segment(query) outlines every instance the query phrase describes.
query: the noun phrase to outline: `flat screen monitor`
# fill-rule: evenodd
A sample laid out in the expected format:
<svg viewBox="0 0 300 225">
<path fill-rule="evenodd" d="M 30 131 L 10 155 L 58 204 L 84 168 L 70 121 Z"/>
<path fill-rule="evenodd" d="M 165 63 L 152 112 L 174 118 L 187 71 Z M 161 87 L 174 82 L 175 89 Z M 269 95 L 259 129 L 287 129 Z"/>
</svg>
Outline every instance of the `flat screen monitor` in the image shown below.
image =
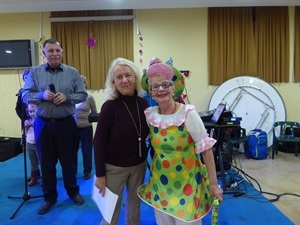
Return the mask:
<svg viewBox="0 0 300 225">
<path fill-rule="evenodd" d="M 217 124 L 222 114 L 225 110 L 226 109 L 226 105 L 221 103 L 217 106 L 217 107 L 211 119 L 211 122 L 215 124 Z"/>
<path fill-rule="evenodd" d="M 33 40 L 29 39 L 25 40 L 0 40 L 0 69 L 7 69 L 24 68 L 28 68 L 32 67 L 36 65 L 35 52 L 35 45 Z"/>
</svg>

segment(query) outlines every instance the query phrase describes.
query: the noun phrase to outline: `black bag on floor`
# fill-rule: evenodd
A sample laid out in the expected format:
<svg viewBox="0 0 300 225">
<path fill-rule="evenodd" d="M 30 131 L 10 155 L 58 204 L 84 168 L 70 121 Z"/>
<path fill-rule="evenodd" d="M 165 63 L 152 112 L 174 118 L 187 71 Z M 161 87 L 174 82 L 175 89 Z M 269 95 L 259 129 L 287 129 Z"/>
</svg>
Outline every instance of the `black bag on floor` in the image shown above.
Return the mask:
<svg viewBox="0 0 300 225">
<path fill-rule="evenodd" d="M 295 150 L 296 144 L 291 142 L 279 142 L 278 145 L 278 151 L 289 153 L 295 153 Z M 294 128 L 294 136 L 296 137 L 300 137 L 300 129 Z M 290 135 L 290 129 L 288 126 L 285 131 L 286 136 L 287 135 Z M 298 152 L 300 152 L 300 147 L 298 144 Z"/>
<path fill-rule="evenodd" d="M 9 159 L 18 155 L 23 152 L 21 144 L 21 138 L 14 138 L 4 137 L 0 137 L 0 162 L 3 162 Z"/>
</svg>

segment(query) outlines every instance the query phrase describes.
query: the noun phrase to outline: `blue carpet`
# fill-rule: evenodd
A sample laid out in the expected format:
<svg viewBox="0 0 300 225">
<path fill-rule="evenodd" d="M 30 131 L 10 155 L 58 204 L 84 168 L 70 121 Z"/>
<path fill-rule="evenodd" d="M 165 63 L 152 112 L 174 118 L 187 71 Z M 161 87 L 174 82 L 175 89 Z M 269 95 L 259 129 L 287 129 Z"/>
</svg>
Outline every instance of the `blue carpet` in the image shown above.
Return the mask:
<svg viewBox="0 0 300 225">
<path fill-rule="evenodd" d="M 92 179 L 84 180 L 82 174 L 81 152 L 79 152 L 78 179 L 81 194 L 85 197 L 85 204 L 81 206 L 76 206 L 68 197 L 63 187 L 63 183 L 60 164 L 57 165 L 58 188 L 59 196 L 56 204 L 46 215 L 37 215 L 37 209 L 43 201 L 43 197 L 34 197 L 42 195 L 41 187 L 38 185 L 28 188 L 31 198 L 26 201 L 21 207 L 12 220 L 11 217 L 23 201 L 23 196 L 26 192 L 24 178 L 24 158 L 23 154 L 8 160 L 0 164 L 0 224 L 5 225 L 9 224 L 16 225 L 39 225 L 43 224 L 60 225 L 98 225 L 102 217 L 97 207 L 91 198 L 92 183 Z M 230 194 L 224 194 L 224 202 L 220 205 L 219 214 L 219 225 L 288 225 L 294 224 L 272 204 L 247 182 L 233 168 L 227 171 L 226 180 L 235 181 L 239 184 L 235 187 L 246 194 L 237 198 Z M 142 203 L 141 208 L 141 225 L 156 225 L 152 208 Z M 208 214 L 203 220 L 203 225 L 211 225 L 211 214 Z M 124 214 L 122 209 L 122 214 L 120 220 L 120 225 L 123 225 Z M 20 199 L 9 199 L 7 196 L 20 197 Z"/>
</svg>

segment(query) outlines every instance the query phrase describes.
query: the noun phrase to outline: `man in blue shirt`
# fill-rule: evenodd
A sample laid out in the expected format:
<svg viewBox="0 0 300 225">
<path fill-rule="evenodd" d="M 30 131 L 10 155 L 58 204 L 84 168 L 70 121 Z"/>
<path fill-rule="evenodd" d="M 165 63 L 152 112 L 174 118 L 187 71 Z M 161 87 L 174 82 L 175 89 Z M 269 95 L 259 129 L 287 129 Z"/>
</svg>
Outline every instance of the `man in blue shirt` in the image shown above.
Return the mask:
<svg viewBox="0 0 300 225">
<path fill-rule="evenodd" d="M 58 40 L 54 39 L 47 39 L 43 45 L 43 53 L 47 60 L 47 63 L 32 68 L 25 82 L 22 92 L 22 98 L 24 103 L 36 103 L 36 119 L 34 123 L 34 128 L 36 143 L 40 160 L 42 173 L 42 186 L 44 194 L 44 203 L 39 207 L 38 214 L 44 214 L 48 212 L 52 206 L 56 203 L 58 195 L 56 187 L 57 182 L 56 177 L 56 165 L 59 159 L 62 169 L 64 186 L 68 195 L 76 205 L 82 205 L 85 199 L 80 195 L 76 177 L 77 169 L 77 153 L 79 145 L 79 136 L 76 123 L 73 116 L 75 112 L 75 104 L 85 101 L 87 96 L 87 92 L 79 74 L 76 69 L 62 63 L 63 50 Z"/>
</svg>

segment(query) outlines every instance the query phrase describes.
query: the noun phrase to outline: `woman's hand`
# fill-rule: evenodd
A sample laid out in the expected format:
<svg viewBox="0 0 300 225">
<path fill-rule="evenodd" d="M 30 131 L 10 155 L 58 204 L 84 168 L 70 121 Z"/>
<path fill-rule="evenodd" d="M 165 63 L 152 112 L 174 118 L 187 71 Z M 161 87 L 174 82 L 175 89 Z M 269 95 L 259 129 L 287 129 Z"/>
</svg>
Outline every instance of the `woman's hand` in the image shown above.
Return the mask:
<svg viewBox="0 0 300 225">
<path fill-rule="evenodd" d="M 219 202 L 222 202 L 223 200 L 223 196 L 222 198 L 223 192 L 223 191 L 219 186 L 218 184 L 213 184 L 211 185 L 210 186 L 210 193 L 213 198 L 215 197 L 219 199 Z"/>
<path fill-rule="evenodd" d="M 106 179 L 106 177 L 104 176 L 100 177 L 96 177 L 95 186 L 99 189 L 99 193 L 102 193 L 102 197 L 106 196 L 105 195 Z"/>
<path fill-rule="evenodd" d="M 212 149 L 210 149 L 203 152 L 202 153 L 203 158 L 206 168 L 208 172 L 210 183 L 210 193 L 213 198 L 215 197 L 219 199 L 219 203 L 223 201 L 222 194 L 223 196 L 223 190 L 219 187 L 216 174 L 216 168 L 214 160 L 214 155 L 213 157 Z"/>
</svg>

